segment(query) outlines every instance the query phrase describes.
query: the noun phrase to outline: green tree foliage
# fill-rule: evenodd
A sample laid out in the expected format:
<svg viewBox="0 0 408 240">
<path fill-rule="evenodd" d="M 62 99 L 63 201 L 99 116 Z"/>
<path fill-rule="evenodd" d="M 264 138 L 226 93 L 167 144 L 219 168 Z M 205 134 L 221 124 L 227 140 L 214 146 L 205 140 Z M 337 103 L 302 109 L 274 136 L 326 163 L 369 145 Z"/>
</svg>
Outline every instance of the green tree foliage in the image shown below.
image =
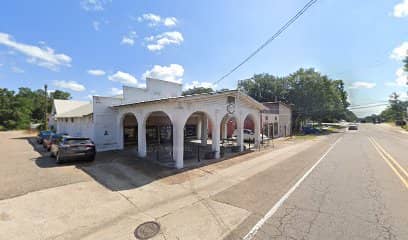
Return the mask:
<svg viewBox="0 0 408 240">
<path fill-rule="evenodd" d="M 408 54 L 404 60 L 404 69 L 407 73 L 408 72 Z"/>
<path fill-rule="evenodd" d="M 191 88 L 184 91 L 182 93 L 183 96 L 196 94 L 209 93 L 213 92 L 215 91 L 211 88 L 199 87 L 193 87 L 195 88 Z"/>
<path fill-rule="evenodd" d="M 284 77 L 278 77 L 268 74 L 255 74 L 252 78 L 240 81 L 238 87 L 257 100 L 261 102 L 280 101 L 291 104 L 293 104 L 293 114 L 296 124 L 309 120 L 320 122 L 327 121 L 334 121 L 342 119 L 353 121 L 358 118 L 350 111 L 346 109 L 349 105 L 347 98 L 347 93 L 344 88 L 344 84 L 342 80 L 332 80 L 316 71 L 312 68 L 308 69 L 300 69 L 294 73 Z"/>
<path fill-rule="evenodd" d="M 386 121 L 389 122 L 398 120 L 402 120 L 406 117 L 406 110 L 408 106 L 408 101 L 403 101 L 399 100 L 399 96 L 398 94 L 394 92 L 390 97 L 389 101 L 389 105 L 385 110 L 381 112 L 380 117 Z"/>
<path fill-rule="evenodd" d="M 22 87 L 18 91 L 17 93 L 11 90 L 4 88 L 0 89 L 0 130 L 19 129 L 27 128 L 31 122 L 44 122 L 45 96 L 45 91 L 40 89 L 33 91 L 31 89 Z M 57 90 L 47 97 L 47 112 L 51 113 L 53 99 L 70 99 L 70 94 L 59 90 Z"/>
</svg>

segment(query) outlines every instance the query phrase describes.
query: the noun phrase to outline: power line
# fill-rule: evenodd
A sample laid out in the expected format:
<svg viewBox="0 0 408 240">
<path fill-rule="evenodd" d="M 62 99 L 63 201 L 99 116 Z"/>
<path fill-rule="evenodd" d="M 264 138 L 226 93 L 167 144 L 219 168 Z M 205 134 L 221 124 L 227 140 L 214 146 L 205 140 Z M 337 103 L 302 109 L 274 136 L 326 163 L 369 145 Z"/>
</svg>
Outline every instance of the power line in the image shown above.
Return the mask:
<svg viewBox="0 0 408 240">
<path fill-rule="evenodd" d="M 270 43 L 274 40 L 282 33 L 291 25 L 301 16 L 313 5 L 319 0 L 310 0 L 302 9 L 298 11 L 296 15 L 295 15 L 287 22 L 274 34 L 268 39 L 259 47 L 234 68 L 224 75 L 221 78 L 214 82 L 214 85 L 217 84 L 223 80 L 230 75 L 247 62 L 253 57 Z"/>
<path fill-rule="evenodd" d="M 354 107 L 350 107 L 347 109 L 352 110 L 358 110 L 362 109 L 373 108 L 382 106 L 386 106 L 389 104 L 384 103 L 382 104 L 378 104 L 367 106 Z"/>
<path fill-rule="evenodd" d="M 350 105 L 349 108 L 361 107 L 375 105 L 383 104 L 387 104 L 390 102 L 387 100 L 385 100 L 383 101 L 374 102 L 370 103 L 362 104 L 354 105 Z"/>
</svg>

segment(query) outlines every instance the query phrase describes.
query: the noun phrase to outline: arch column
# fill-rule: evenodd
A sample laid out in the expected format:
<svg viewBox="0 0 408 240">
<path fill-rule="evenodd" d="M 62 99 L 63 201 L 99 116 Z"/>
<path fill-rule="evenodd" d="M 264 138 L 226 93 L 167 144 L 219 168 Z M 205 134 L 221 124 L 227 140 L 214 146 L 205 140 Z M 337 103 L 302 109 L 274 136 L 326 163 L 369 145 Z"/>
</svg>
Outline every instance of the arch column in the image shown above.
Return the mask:
<svg viewBox="0 0 408 240">
<path fill-rule="evenodd" d="M 120 113 L 117 118 L 117 138 L 118 148 L 121 150 L 125 149 L 124 148 L 123 132 L 123 128 L 124 114 Z"/>
<path fill-rule="evenodd" d="M 208 136 L 208 118 L 206 114 L 202 114 L 201 129 L 201 145 L 205 145 L 207 144 Z"/>
<path fill-rule="evenodd" d="M 260 145 L 261 141 L 261 135 L 260 116 L 259 118 L 255 117 L 253 118 L 254 124 L 254 130 L 255 146 L 257 149 Z"/>
<path fill-rule="evenodd" d="M 216 152 L 215 153 L 215 158 L 218 159 L 220 158 L 220 127 L 221 121 L 219 121 L 215 120 L 215 126 L 212 127 L 212 151 Z"/>
<path fill-rule="evenodd" d="M 183 157 L 184 151 L 184 126 L 181 122 L 183 121 L 177 121 L 173 123 L 173 157 L 175 162 L 176 168 L 181 169 L 179 168 L 183 168 L 184 164 L 184 155 Z"/>
<path fill-rule="evenodd" d="M 242 117 L 240 114 L 239 118 L 236 119 L 237 127 L 237 144 L 240 148 L 241 153 L 243 150 L 244 152 L 244 131 L 243 133 L 244 125 L 244 121 L 242 121 Z"/>
<path fill-rule="evenodd" d="M 146 121 L 145 116 L 141 115 L 137 115 L 136 118 L 138 122 L 138 153 L 139 157 L 145 157 L 147 156 L 146 137 Z"/>
</svg>

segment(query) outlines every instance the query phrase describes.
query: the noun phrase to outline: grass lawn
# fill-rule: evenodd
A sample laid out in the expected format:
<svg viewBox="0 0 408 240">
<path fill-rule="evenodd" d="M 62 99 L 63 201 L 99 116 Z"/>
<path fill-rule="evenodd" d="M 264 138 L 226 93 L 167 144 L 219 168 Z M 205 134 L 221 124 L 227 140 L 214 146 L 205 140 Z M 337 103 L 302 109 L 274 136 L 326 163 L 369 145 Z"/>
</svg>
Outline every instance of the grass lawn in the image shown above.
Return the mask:
<svg viewBox="0 0 408 240">
<path fill-rule="evenodd" d="M 294 135 L 293 138 L 299 140 L 311 140 L 316 138 L 317 136 L 318 135 L 309 134 L 307 135 Z"/>
</svg>

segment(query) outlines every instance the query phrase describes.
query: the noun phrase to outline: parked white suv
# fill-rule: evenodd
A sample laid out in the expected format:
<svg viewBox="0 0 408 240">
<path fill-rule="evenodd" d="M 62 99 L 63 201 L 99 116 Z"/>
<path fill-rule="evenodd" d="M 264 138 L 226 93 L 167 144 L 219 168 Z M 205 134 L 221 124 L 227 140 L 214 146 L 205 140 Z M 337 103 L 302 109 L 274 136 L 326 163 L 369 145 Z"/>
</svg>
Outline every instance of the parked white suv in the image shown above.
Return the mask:
<svg viewBox="0 0 408 240">
<path fill-rule="evenodd" d="M 255 136 L 253 131 L 249 129 L 244 129 L 243 132 L 243 140 L 246 141 L 253 141 L 255 140 Z M 232 135 L 232 138 L 237 138 L 238 133 L 238 129 L 235 129 Z M 266 139 L 268 138 L 265 136 L 263 136 L 264 141 Z M 261 133 L 260 138 L 262 141 L 262 135 Z"/>
</svg>

